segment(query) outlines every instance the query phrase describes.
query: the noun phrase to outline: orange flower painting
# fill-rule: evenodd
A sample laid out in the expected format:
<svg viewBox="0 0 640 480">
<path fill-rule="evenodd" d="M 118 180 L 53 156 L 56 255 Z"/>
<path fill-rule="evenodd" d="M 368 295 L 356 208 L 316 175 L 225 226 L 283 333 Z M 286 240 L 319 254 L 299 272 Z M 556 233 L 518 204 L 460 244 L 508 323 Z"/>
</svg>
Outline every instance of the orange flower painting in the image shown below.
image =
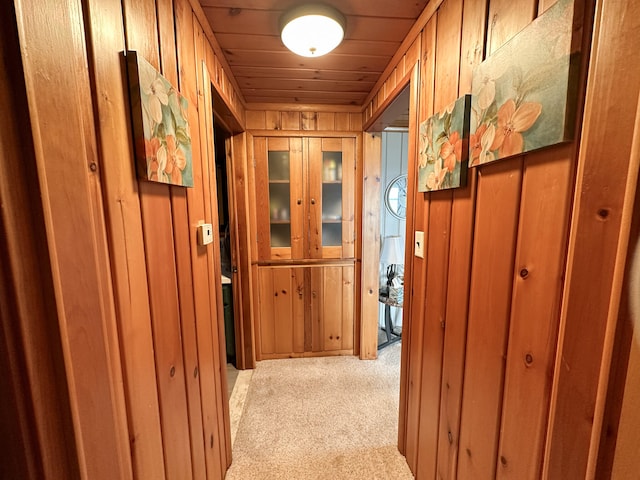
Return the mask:
<svg viewBox="0 0 640 480">
<path fill-rule="evenodd" d="M 127 57 L 133 126 L 136 148 L 136 162 L 138 177 L 145 180 L 183 186 L 193 186 L 191 143 L 187 116 L 188 102 L 174 87 L 147 62 L 134 51 L 128 51 Z"/>
<path fill-rule="evenodd" d="M 425 120 L 420 126 L 420 135 L 418 163 L 418 191 L 425 192 L 454 188 L 466 185 L 468 154 L 469 147 L 468 140 L 470 116 L 471 96 L 465 95 L 446 107 L 443 111 Z"/>
<path fill-rule="evenodd" d="M 577 59 L 579 52 L 572 52 L 574 0 L 560 0 L 473 70 L 472 88 L 470 150 L 469 167 L 477 166 L 571 140 L 575 114 L 575 98 L 577 91 L 575 69 L 579 67 Z"/>
</svg>

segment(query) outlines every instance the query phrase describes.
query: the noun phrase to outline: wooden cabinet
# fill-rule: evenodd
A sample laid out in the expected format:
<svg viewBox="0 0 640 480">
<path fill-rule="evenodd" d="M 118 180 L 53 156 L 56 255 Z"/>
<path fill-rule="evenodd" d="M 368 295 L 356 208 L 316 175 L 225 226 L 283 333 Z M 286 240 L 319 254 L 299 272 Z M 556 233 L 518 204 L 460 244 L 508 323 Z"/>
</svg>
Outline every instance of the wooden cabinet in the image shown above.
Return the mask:
<svg viewBox="0 0 640 480">
<path fill-rule="evenodd" d="M 259 333 L 258 350 L 260 359 L 281 358 L 301 356 L 354 354 L 354 263 L 301 266 L 258 266 L 258 277 Z"/>
<path fill-rule="evenodd" d="M 254 137 L 254 154 L 256 173 L 256 186 L 255 199 L 258 233 L 258 261 L 266 261 L 280 259 L 332 259 L 355 258 L 355 193 L 356 137 L 337 138 L 331 137 Z"/>
<path fill-rule="evenodd" d="M 355 333 L 355 268 L 357 215 L 356 210 L 356 161 L 358 136 L 286 136 L 282 133 L 270 136 L 253 136 L 253 150 L 255 171 L 253 204 L 255 210 L 257 233 L 256 263 L 257 277 L 255 305 L 257 359 L 302 356 L 353 354 Z"/>
</svg>

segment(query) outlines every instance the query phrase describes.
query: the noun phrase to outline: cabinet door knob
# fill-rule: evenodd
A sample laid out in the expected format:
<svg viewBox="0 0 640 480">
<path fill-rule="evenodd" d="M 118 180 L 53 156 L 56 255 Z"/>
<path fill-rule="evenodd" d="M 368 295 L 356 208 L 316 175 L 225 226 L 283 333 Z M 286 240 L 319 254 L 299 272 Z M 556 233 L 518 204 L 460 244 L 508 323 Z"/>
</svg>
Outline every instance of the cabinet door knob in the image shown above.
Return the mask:
<svg viewBox="0 0 640 480">
<path fill-rule="evenodd" d="M 314 205 L 316 204 L 316 201 L 313 197 L 311 200 L 311 204 Z"/>
<path fill-rule="evenodd" d="M 297 199 L 297 205 L 301 205 L 302 204 L 302 200 L 301 199 Z"/>
</svg>

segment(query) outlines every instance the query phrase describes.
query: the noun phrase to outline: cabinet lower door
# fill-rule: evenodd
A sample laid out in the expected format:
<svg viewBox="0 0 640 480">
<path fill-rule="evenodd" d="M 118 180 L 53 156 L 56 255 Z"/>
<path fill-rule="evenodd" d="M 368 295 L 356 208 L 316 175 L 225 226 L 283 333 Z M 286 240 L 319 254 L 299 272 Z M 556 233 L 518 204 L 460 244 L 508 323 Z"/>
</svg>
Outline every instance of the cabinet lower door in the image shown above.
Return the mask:
<svg viewBox="0 0 640 480">
<path fill-rule="evenodd" d="M 259 326 L 259 359 L 350 354 L 354 354 L 354 265 L 343 265 L 299 266 L 280 266 L 258 267 L 259 296 L 257 317 Z"/>
<path fill-rule="evenodd" d="M 348 354 L 353 353 L 354 331 L 354 266 L 338 265 L 335 266 L 310 267 L 311 282 L 310 325 L 307 332 L 307 351 L 318 353 L 341 353 Z"/>
<path fill-rule="evenodd" d="M 259 300 L 257 304 L 260 336 L 259 349 L 261 359 L 292 356 L 296 354 L 303 355 L 305 343 L 305 272 L 303 268 L 293 267 L 260 267 L 258 271 L 259 291 Z"/>
</svg>

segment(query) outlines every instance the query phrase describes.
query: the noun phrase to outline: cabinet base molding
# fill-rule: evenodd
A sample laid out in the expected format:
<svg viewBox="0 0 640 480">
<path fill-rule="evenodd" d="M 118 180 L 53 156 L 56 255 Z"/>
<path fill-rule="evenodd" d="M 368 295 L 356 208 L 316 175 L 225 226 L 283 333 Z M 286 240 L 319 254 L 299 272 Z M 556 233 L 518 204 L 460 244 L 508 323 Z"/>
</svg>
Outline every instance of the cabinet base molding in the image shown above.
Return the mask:
<svg viewBox="0 0 640 480">
<path fill-rule="evenodd" d="M 292 358 L 309 358 L 316 357 L 339 356 L 354 356 L 354 352 L 351 348 L 350 350 L 340 350 L 332 351 L 312 352 L 291 353 L 281 354 L 262 354 L 260 360 L 285 359 Z"/>
</svg>

